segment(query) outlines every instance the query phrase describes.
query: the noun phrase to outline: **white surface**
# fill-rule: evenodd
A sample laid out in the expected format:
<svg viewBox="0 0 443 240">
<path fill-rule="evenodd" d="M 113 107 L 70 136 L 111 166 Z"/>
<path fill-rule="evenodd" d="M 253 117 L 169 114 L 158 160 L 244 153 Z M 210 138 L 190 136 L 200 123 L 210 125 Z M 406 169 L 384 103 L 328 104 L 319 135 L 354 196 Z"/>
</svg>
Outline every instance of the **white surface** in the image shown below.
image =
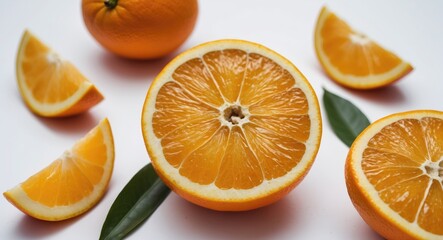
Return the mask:
<svg viewBox="0 0 443 240">
<path fill-rule="evenodd" d="M 328 6 L 358 29 L 412 63 L 415 70 L 395 85 L 381 90 L 364 92 L 347 90 L 335 84 L 325 76 L 316 58 L 313 46 L 313 33 L 315 22 L 323 1 L 244 0 L 200 1 L 200 13 L 195 31 L 184 45 L 171 56 L 156 61 L 131 61 L 118 58 L 104 51 L 88 33 L 81 18 L 80 1 L 39 0 L 35 1 L 9 1 L 0 8 L 0 107 L 2 111 L 0 129 L 0 190 L 4 191 L 19 183 L 48 164 L 105 117 L 109 118 L 114 134 L 116 150 L 115 170 L 107 193 L 97 206 L 82 216 L 67 221 L 56 223 L 38 221 L 24 215 L 4 199 L 0 197 L 0 239 L 98 239 L 104 219 L 112 203 L 122 188 L 137 171 L 149 161 L 142 137 L 140 122 L 142 105 L 151 81 L 166 63 L 179 52 L 202 42 L 224 38 L 238 38 L 258 42 L 277 51 L 294 63 L 311 82 L 319 97 L 322 97 L 322 86 L 354 102 L 372 121 L 394 112 L 416 109 L 443 109 L 443 54 L 442 1 L 429 1 L 420 5 L 419 1 L 329 1 Z M 347 195 L 343 170 L 348 148 L 335 137 L 328 123 L 322 106 L 324 128 L 321 147 L 313 167 L 303 182 L 283 200 L 273 205 L 258 210 L 239 213 L 220 213 L 194 206 L 172 193 L 145 224 L 138 229 L 129 239 L 374 239 L 381 239 L 359 217 Z M 26 27 L 65 58 L 73 62 L 103 93 L 106 99 L 86 114 L 66 119 L 46 119 L 35 116 L 26 108 L 18 92 L 15 77 L 15 56 L 20 37 Z"/>
</svg>

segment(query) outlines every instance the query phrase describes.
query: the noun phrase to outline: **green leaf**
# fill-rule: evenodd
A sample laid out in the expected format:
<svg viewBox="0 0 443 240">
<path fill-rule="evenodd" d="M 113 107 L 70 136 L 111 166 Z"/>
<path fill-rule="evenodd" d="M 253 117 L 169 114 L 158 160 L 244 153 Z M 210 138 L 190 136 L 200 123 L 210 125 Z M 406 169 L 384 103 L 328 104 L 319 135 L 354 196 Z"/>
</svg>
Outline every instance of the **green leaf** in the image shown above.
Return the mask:
<svg viewBox="0 0 443 240">
<path fill-rule="evenodd" d="M 101 232 L 100 239 L 121 239 L 129 233 L 141 223 L 152 215 L 152 214 L 170 193 L 170 189 L 162 182 L 156 174 L 150 162 L 136 173 L 119 194 L 111 207 L 104 223 Z"/>
<path fill-rule="evenodd" d="M 329 122 L 334 132 L 339 139 L 349 147 L 350 147 L 355 139 L 366 127 L 370 125 L 370 122 L 366 116 L 353 104 L 347 100 L 336 95 L 324 89 L 323 101 L 326 111 Z"/>
</svg>

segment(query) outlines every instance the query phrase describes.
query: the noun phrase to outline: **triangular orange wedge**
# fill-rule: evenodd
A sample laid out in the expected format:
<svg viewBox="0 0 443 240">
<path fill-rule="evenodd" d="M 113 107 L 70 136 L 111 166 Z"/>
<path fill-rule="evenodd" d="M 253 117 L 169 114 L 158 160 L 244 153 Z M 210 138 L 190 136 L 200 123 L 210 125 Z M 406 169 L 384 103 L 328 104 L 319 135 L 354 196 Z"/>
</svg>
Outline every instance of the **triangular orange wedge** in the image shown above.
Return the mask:
<svg viewBox="0 0 443 240">
<path fill-rule="evenodd" d="M 84 112 L 101 101 L 103 97 L 97 89 L 74 65 L 67 61 L 62 59 L 59 55 L 45 45 L 35 36 L 26 30 L 23 34 L 17 55 L 16 64 L 16 71 L 18 84 L 20 92 L 25 102 L 29 109 L 40 116 L 51 117 L 57 117 L 73 115 Z"/>
<path fill-rule="evenodd" d="M 407 62 L 403 60 L 390 51 L 382 47 L 365 35 L 352 29 L 348 24 L 337 16 L 327 8 L 323 7 L 318 17 L 315 29 L 314 42 L 317 56 L 322 66 L 331 79 L 346 87 L 357 89 L 372 89 L 382 87 L 393 83 L 412 71 L 413 67 Z"/>
<path fill-rule="evenodd" d="M 107 119 L 104 119 L 83 138 L 76 143 L 71 149 L 66 151 L 57 159 L 48 166 L 15 187 L 5 192 L 4 195 L 12 204 L 25 213 L 35 218 L 50 221 L 58 221 L 74 217 L 83 213 L 93 207 L 103 196 L 106 190 L 113 171 L 114 159 L 114 146 L 111 128 Z"/>
<path fill-rule="evenodd" d="M 387 239 L 443 239 L 443 112 L 430 110 L 418 110 L 394 114 L 381 119 L 372 124 L 360 134 L 351 147 L 346 161 L 346 181 L 349 194 L 356 208 L 364 220 L 376 231 Z"/>
<path fill-rule="evenodd" d="M 322 129 L 320 112 L 317 97 L 307 80 L 292 63 L 273 51 L 259 44 L 238 40 L 220 40 L 203 44 L 185 52 L 170 62 L 156 78 L 150 88 L 145 101 L 142 118 L 143 135 L 149 155 L 157 173 L 170 188 L 186 199 L 196 204 L 215 210 L 232 211 L 248 210 L 264 206 L 274 202 L 286 195 L 304 178 L 313 163 L 319 147 Z"/>
</svg>

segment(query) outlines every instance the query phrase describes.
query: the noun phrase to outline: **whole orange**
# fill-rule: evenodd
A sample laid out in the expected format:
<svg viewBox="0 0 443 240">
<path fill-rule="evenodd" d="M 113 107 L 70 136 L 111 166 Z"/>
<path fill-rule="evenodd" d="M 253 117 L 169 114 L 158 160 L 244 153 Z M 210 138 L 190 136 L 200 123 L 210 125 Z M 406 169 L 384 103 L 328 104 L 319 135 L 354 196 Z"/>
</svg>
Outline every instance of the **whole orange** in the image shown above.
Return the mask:
<svg viewBox="0 0 443 240">
<path fill-rule="evenodd" d="M 92 35 L 103 47 L 116 54 L 124 57 L 138 59 L 149 59 L 161 57 L 170 53 L 179 47 L 189 36 L 194 28 L 198 13 L 198 4 L 197 0 L 82 0 L 82 11 L 85 24 L 87 28 Z"/>
</svg>

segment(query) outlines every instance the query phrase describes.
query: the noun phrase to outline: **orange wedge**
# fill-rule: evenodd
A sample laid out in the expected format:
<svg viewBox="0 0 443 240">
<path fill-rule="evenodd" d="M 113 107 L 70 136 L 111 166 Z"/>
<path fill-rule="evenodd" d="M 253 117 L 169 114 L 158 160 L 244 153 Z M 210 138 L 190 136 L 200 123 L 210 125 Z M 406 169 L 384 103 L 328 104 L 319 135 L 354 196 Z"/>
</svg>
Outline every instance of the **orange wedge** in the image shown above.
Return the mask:
<svg viewBox="0 0 443 240">
<path fill-rule="evenodd" d="M 96 87 L 82 75 L 76 67 L 69 62 L 63 59 L 56 53 L 45 45 L 35 36 L 26 30 L 22 37 L 17 56 L 16 65 L 16 71 L 19 90 L 26 104 L 30 110 L 38 115 L 48 117 L 56 117 L 73 115 L 84 112 L 101 101 L 103 97 Z"/>
<path fill-rule="evenodd" d="M 320 13 L 316 24 L 314 40 L 315 48 L 317 56 L 322 66 L 328 75 L 336 82 L 346 87 L 357 89 L 372 89 L 382 87 L 393 83 L 412 71 L 413 67 L 390 51 L 382 47 L 363 34 L 354 30 L 345 22 L 324 6 Z"/>
<path fill-rule="evenodd" d="M 113 171 L 114 159 L 114 148 L 112 132 L 108 120 L 104 119 L 83 138 L 76 143 L 71 149 L 66 151 L 57 159 L 48 166 L 15 187 L 5 192 L 4 195 L 9 202 L 28 215 L 38 219 L 50 221 L 58 221 L 74 217 L 85 212 L 94 206 L 103 196 L 106 190 Z"/>
<path fill-rule="evenodd" d="M 274 202 L 283 197 L 303 179 L 312 165 L 320 144 L 321 132 L 321 119 L 317 97 L 307 80 L 291 62 L 266 47 L 253 43 L 240 40 L 220 40 L 203 44 L 187 51 L 177 57 L 164 68 L 151 85 L 145 101 L 142 116 L 142 126 L 145 143 L 153 165 L 160 177 L 172 190 L 193 203 L 215 210 L 232 211 L 248 210 L 264 206 Z"/>
<path fill-rule="evenodd" d="M 376 231 L 387 239 L 443 239 L 443 112 L 428 110 L 419 110 L 390 115 L 375 122 L 360 134 L 351 147 L 346 164 L 346 181 L 349 194 L 356 208 L 364 220 Z"/>
</svg>

